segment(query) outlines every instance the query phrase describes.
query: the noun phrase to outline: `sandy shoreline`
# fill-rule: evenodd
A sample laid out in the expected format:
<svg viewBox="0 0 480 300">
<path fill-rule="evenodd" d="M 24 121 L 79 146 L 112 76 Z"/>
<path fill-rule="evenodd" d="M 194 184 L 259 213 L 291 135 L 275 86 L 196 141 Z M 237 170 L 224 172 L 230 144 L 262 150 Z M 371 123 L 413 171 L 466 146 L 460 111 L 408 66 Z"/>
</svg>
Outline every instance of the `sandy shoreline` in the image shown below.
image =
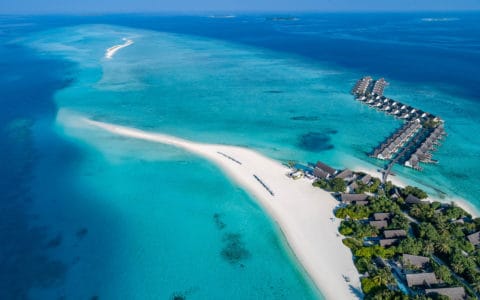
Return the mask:
<svg viewBox="0 0 480 300">
<path fill-rule="evenodd" d="M 105 53 L 105 57 L 106 59 L 110 59 L 114 56 L 116 52 L 123 48 L 127 47 L 133 44 L 134 43 L 132 40 L 125 38 L 122 39 L 126 42 L 125 43 L 120 45 L 116 45 L 107 49 Z"/>
<path fill-rule="evenodd" d="M 287 167 L 254 151 L 245 148 L 223 145 L 201 144 L 162 134 L 147 132 L 135 129 L 91 120 L 84 118 L 77 118 L 76 122 L 82 123 L 95 130 L 101 129 L 116 135 L 170 145 L 186 150 L 205 158 L 214 163 L 218 166 L 239 185 L 251 193 L 276 222 L 280 228 L 288 244 L 299 261 L 324 296 L 328 299 L 358 299 L 358 295 L 352 291 L 361 291 L 359 275 L 353 263 L 352 256 L 349 249 L 343 245 L 341 236 L 336 235 L 340 220 L 334 219 L 333 211 L 339 202 L 329 193 L 318 188 L 313 187 L 310 180 L 293 180 L 285 175 L 290 171 Z M 345 277 L 349 277 L 349 282 L 345 281 Z"/>
</svg>

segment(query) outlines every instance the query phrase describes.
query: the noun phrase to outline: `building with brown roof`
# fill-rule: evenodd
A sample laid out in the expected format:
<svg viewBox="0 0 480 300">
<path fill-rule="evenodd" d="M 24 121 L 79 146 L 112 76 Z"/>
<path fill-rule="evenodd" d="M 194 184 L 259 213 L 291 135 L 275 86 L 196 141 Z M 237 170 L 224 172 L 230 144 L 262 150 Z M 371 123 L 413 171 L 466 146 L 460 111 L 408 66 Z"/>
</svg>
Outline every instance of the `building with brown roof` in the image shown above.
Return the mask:
<svg viewBox="0 0 480 300">
<path fill-rule="evenodd" d="M 477 232 L 469 235 L 467 237 L 470 242 L 471 243 L 475 246 L 476 246 L 480 245 L 480 231 Z"/>
<path fill-rule="evenodd" d="M 388 222 L 384 220 L 379 220 L 381 221 L 370 221 L 369 224 L 374 227 L 378 229 L 383 229 L 388 227 Z"/>
<path fill-rule="evenodd" d="M 406 278 L 407 284 L 409 287 L 420 286 L 429 286 L 440 283 L 435 274 L 436 273 L 430 272 L 432 273 L 424 273 L 406 274 Z"/>
<path fill-rule="evenodd" d="M 462 300 L 466 299 L 466 295 L 464 287 L 449 287 L 445 288 L 427 289 L 425 291 L 426 296 L 434 294 L 442 295 L 447 297 L 451 300 Z"/>
<path fill-rule="evenodd" d="M 314 174 L 316 177 L 323 178 L 327 178 L 334 175 L 336 171 L 335 169 L 323 163 L 324 162 L 317 161 L 317 162 L 314 169 Z"/>
<path fill-rule="evenodd" d="M 384 237 L 387 238 L 399 238 L 406 237 L 407 235 L 406 231 L 402 229 L 398 229 L 394 230 L 385 230 L 384 233 Z"/>
<path fill-rule="evenodd" d="M 402 259 L 404 267 L 405 266 L 413 266 L 417 268 L 423 269 L 424 268 L 430 263 L 430 259 L 428 257 L 413 255 L 407 254 L 403 254 Z"/>
<path fill-rule="evenodd" d="M 391 213 L 386 212 L 384 213 L 374 213 L 373 216 L 374 220 L 379 221 L 385 220 L 389 220 L 391 216 Z"/>
<path fill-rule="evenodd" d="M 396 238 L 392 239 L 383 239 L 379 240 L 379 245 L 383 247 L 387 247 L 389 246 L 396 245 L 398 243 L 398 239 L 394 239 Z"/>
<path fill-rule="evenodd" d="M 351 204 L 364 205 L 368 203 L 368 195 L 362 194 L 347 194 L 343 193 L 342 195 L 341 193 L 341 199 L 342 203 L 347 204 Z"/>
</svg>

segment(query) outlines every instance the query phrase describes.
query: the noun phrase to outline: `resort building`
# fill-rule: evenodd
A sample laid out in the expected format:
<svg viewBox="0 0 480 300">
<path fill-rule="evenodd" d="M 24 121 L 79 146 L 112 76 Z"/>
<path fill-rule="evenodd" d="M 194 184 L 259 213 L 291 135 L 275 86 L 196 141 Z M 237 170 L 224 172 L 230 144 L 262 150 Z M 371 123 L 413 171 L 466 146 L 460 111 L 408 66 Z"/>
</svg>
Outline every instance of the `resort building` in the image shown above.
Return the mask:
<svg viewBox="0 0 480 300">
<path fill-rule="evenodd" d="M 430 260 L 428 257 L 412 255 L 408 254 L 403 254 L 402 259 L 403 265 L 406 266 L 412 266 L 420 269 L 424 269 L 430 262 Z"/>
<path fill-rule="evenodd" d="M 477 232 L 469 235 L 467 237 L 470 242 L 471 243 L 475 246 L 479 246 L 480 244 L 480 231 Z"/>
<path fill-rule="evenodd" d="M 374 220 L 379 221 L 385 220 L 389 220 L 391 216 L 391 213 L 385 212 L 387 213 L 374 213 L 373 216 Z"/>
<path fill-rule="evenodd" d="M 367 174 L 363 176 L 360 180 L 363 184 L 369 184 L 371 180 L 371 176 Z"/>
<path fill-rule="evenodd" d="M 385 230 L 384 233 L 384 237 L 388 239 L 389 238 L 402 238 L 407 236 L 407 234 L 405 230 L 401 229 L 396 229 L 398 230 Z"/>
<path fill-rule="evenodd" d="M 406 197 L 405 202 L 407 204 L 420 204 L 423 202 L 420 199 L 415 196 L 414 196 L 410 194 Z"/>
<path fill-rule="evenodd" d="M 451 300 L 462 300 L 466 299 L 466 293 L 464 287 L 447 287 L 449 288 L 444 288 L 426 289 L 425 292 L 426 295 L 442 295 L 447 297 Z"/>
<path fill-rule="evenodd" d="M 406 274 L 406 279 L 408 287 L 423 286 L 429 286 L 440 283 L 435 274 L 436 273 L 430 272 L 432 273 L 424 273 Z"/>
<path fill-rule="evenodd" d="M 343 193 L 342 195 L 341 193 L 341 202 L 345 204 L 349 204 L 364 205 L 368 204 L 369 200 L 368 199 L 368 195 L 362 194 L 347 194 Z"/>
<path fill-rule="evenodd" d="M 381 229 L 387 228 L 388 226 L 388 222 L 384 220 L 379 220 L 381 221 L 370 221 L 369 224 L 374 227 L 380 230 Z"/>
<path fill-rule="evenodd" d="M 328 178 L 332 176 L 336 173 L 336 170 L 333 168 L 319 161 L 318 161 L 315 166 L 314 171 L 314 176 L 318 178 L 324 179 Z"/>
<path fill-rule="evenodd" d="M 351 170 L 347 169 L 344 170 L 336 175 L 335 174 L 335 178 L 340 178 L 344 180 L 348 180 L 346 179 L 352 180 L 354 176 L 353 172 Z"/>
<path fill-rule="evenodd" d="M 395 132 L 384 142 L 373 150 L 370 156 L 383 160 L 390 160 L 387 170 L 393 164 L 397 163 L 418 170 L 423 170 L 419 163 L 437 163 L 429 152 L 435 150 L 435 145 L 440 145 L 439 141 L 445 134 L 443 120 L 438 117 L 408 105 L 383 96 L 384 89 L 388 84 L 383 77 L 374 81 L 369 75 L 357 81 L 352 91 L 355 96 L 355 99 L 362 102 L 370 107 L 405 121 L 405 125 Z"/>
<path fill-rule="evenodd" d="M 379 240 L 379 245 L 383 247 L 386 247 L 396 245 L 398 243 L 398 239 L 394 238 L 392 239 L 383 239 Z"/>
</svg>

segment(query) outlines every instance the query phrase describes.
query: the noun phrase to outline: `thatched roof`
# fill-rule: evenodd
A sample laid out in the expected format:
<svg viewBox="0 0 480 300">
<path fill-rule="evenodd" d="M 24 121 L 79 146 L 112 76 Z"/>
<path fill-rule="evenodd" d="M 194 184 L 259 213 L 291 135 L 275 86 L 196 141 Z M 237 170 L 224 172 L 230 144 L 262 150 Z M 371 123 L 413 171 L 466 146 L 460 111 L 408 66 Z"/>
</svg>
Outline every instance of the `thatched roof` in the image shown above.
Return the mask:
<svg viewBox="0 0 480 300">
<path fill-rule="evenodd" d="M 424 285 L 428 286 L 439 283 L 439 281 L 436 276 L 435 273 L 431 272 L 432 273 L 425 273 L 407 274 L 406 277 L 407 283 L 409 287 L 418 286 L 424 286 Z"/>
<path fill-rule="evenodd" d="M 360 202 L 364 202 L 368 203 L 368 195 L 362 194 L 347 194 L 343 193 L 342 195 L 341 193 L 341 201 L 344 203 L 351 203 L 355 202 L 356 203 Z"/>
<path fill-rule="evenodd" d="M 344 170 L 336 175 L 335 178 L 338 178 L 345 179 L 351 176 L 354 173 L 351 170 L 347 169 Z"/>
<path fill-rule="evenodd" d="M 329 174 L 329 175 L 333 175 L 336 171 L 335 169 L 323 163 L 324 162 L 317 161 L 317 162 L 315 167 L 320 169 Z"/>
<path fill-rule="evenodd" d="M 408 204 L 419 204 L 423 202 L 420 199 L 413 195 L 410 194 L 406 197 L 405 202 Z"/>
<path fill-rule="evenodd" d="M 408 254 L 403 254 L 403 265 L 409 265 L 414 266 L 420 268 L 424 268 L 430 261 L 430 259 L 428 257 L 412 255 Z"/>
<path fill-rule="evenodd" d="M 446 296 L 450 298 L 450 300 L 462 300 L 466 299 L 466 295 L 464 287 L 448 287 L 446 288 L 426 289 L 425 292 L 426 295 L 433 294 L 437 294 Z"/>
<path fill-rule="evenodd" d="M 396 238 L 392 239 L 383 239 L 379 240 L 379 245 L 383 247 L 391 246 L 396 244 L 398 241 L 398 239 L 394 239 Z"/>
<path fill-rule="evenodd" d="M 373 214 L 373 218 L 377 221 L 387 220 L 390 219 L 391 215 L 391 213 L 385 212 L 383 213 L 375 213 Z"/>
<path fill-rule="evenodd" d="M 387 227 L 388 227 L 388 222 L 384 220 L 379 220 L 381 221 L 370 221 L 369 224 L 374 227 L 378 229 L 383 229 Z"/>
<path fill-rule="evenodd" d="M 471 234 L 467 236 L 468 240 L 475 246 L 480 245 L 480 231 L 477 232 L 472 234 Z"/>
<path fill-rule="evenodd" d="M 385 230 L 384 233 L 384 237 L 387 238 L 391 238 L 406 237 L 407 235 L 406 231 L 402 229 L 398 229 L 394 230 Z"/>
</svg>

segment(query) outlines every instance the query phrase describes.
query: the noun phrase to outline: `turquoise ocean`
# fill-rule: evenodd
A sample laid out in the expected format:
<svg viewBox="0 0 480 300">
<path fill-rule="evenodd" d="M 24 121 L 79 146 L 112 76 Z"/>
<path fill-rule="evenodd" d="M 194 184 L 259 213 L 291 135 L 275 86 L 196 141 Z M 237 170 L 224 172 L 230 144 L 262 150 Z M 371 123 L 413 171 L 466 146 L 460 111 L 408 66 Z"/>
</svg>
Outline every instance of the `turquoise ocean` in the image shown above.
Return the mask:
<svg viewBox="0 0 480 300">
<path fill-rule="evenodd" d="M 450 16 L 403 14 L 378 19 L 378 26 L 371 25 L 372 15 L 308 15 L 279 22 L 260 15 L 231 18 L 145 16 L 4 18 L 1 23 L 2 87 L 4 92 L 2 118 L 2 197 L 1 255 L 6 267 L 0 274 L 0 299 L 317 299 L 322 298 L 289 249 L 279 229 L 258 204 L 211 163 L 175 148 L 88 130 L 70 120 L 71 114 L 141 129 L 166 133 L 195 141 L 246 146 L 282 162 L 293 160 L 305 163 L 322 160 L 338 168 L 382 168 L 382 163 L 365 155 L 402 123 L 355 101 L 348 92 L 360 76 L 385 76 L 390 83 L 385 95 L 441 116 L 446 121 L 447 139 L 434 156 L 441 164 L 426 166 L 422 173 L 396 166 L 395 173 L 409 183 L 420 185 L 437 198 L 461 198 L 479 210 L 479 181 L 475 174 L 480 170 L 478 78 L 472 77 L 480 61 L 480 40 L 470 31 L 454 34 L 460 27 L 471 26 L 478 15 L 464 14 Z M 124 43 L 124 37 L 135 43 L 118 51 L 111 59 L 104 58 L 106 49 Z"/>
</svg>

